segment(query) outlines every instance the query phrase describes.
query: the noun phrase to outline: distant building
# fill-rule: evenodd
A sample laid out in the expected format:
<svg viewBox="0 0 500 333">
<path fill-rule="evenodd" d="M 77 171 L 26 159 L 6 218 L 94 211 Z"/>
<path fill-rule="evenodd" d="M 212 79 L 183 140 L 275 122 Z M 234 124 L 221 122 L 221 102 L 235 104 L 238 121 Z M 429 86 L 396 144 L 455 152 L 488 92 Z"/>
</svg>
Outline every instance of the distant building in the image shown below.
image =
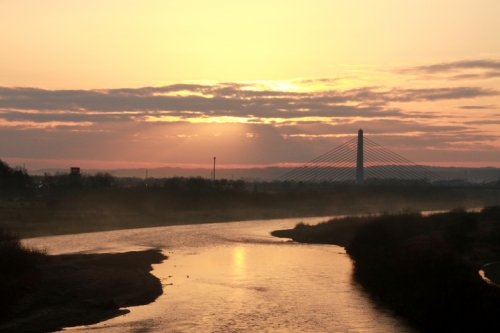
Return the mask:
<svg viewBox="0 0 500 333">
<path fill-rule="evenodd" d="M 70 175 L 73 176 L 80 176 L 81 172 L 81 171 L 80 167 L 70 167 Z"/>
</svg>

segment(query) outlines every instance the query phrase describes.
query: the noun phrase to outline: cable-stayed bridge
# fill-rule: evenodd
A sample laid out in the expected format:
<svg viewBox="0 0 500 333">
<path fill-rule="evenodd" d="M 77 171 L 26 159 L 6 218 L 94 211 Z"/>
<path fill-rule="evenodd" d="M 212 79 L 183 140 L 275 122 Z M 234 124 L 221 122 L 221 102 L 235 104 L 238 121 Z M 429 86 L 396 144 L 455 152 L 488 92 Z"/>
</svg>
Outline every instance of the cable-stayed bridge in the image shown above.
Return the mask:
<svg viewBox="0 0 500 333">
<path fill-rule="evenodd" d="M 291 170 L 280 177 L 280 179 L 286 181 L 319 182 L 323 181 L 338 182 L 355 182 L 361 185 L 365 180 L 376 179 L 419 180 L 428 180 L 434 177 L 429 168 L 415 163 L 368 138 L 364 137 L 363 130 L 360 129 L 357 136 L 308 162 L 302 166 Z"/>
</svg>

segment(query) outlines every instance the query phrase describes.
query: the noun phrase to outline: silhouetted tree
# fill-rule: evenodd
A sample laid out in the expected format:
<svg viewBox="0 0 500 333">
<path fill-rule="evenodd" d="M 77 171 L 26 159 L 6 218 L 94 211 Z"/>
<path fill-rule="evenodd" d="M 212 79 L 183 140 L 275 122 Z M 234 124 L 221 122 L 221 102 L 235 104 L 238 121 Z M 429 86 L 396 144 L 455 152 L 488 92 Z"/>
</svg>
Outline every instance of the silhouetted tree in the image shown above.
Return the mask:
<svg viewBox="0 0 500 333">
<path fill-rule="evenodd" d="M 5 195 L 14 195 L 25 194 L 32 188 L 33 182 L 31 178 L 27 173 L 25 169 L 17 168 L 16 169 L 12 168 L 6 163 L 0 160 L 0 194 Z"/>
</svg>

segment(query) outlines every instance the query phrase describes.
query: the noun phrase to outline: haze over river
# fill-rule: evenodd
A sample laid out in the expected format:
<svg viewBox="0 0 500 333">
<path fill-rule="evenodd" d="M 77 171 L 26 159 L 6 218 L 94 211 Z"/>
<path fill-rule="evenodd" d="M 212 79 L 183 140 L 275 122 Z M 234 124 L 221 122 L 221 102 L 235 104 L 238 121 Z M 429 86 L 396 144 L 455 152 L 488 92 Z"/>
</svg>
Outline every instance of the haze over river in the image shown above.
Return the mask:
<svg viewBox="0 0 500 333">
<path fill-rule="evenodd" d="M 49 254 L 83 252 L 120 252 L 160 247 L 169 258 L 162 263 L 154 266 L 153 274 L 160 278 L 164 287 L 164 294 L 151 304 L 129 308 L 131 313 L 95 325 L 71 328 L 76 331 L 109 332 L 381 332 L 414 332 L 406 323 L 373 303 L 358 284 L 352 280 L 353 265 L 343 248 L 332 245 L 309 245 L 292 243 L 270 236 L 270 231 L 294 227 L 297 222 L 315 223 L 328 219 L 322 218 L 302 218 L 159 227 L 37 238 L 25 240 L 28 245 L 46 249 Z"/>
</svg>

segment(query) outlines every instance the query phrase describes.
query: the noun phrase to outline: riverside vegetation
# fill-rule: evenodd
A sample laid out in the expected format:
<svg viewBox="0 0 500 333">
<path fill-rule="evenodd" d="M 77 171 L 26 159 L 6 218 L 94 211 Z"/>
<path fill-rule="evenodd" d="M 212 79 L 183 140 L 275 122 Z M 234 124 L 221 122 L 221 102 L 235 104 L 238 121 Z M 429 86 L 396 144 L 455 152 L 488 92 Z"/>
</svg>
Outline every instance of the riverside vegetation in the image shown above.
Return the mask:
<svg viewBox="0 0 500 333">
<path fill-rule="evenodd" d="M 202 178 L 159 178 L 155 179 L 117 178 L 108 174 L 82 175 L 61 174 L 42 176 L 29 176 L 25 170 L 12 168 L 0 161 L 0 226 L 8 227 L 24 237 L 166 225 L 289 217 L 319 216 L 401 210 L 410 207 L 416 210 L 450 209 L 459 205 L 465 207 L 480 207 L 500 202 L 500 183 L 470 184 L 457 181 L 430 183 L 424 181 L 368 180 L 362 187 L 352 183 L 309 183 L 276 181 L 266 182 L 221 179 L 214 181 Z"/>
<path fill-rule="evenodd" d="M 477 272 L 487 263 L 500 261 L 500 206 L 484 208 L 481 212 L 469 212 L 458 210 L 426 216 L 416 213 L 389 214 L 377 216 L 349 217 L 330 221 L 313 226 L 300 224 L 293 229 L 274 231 L 274 236 L 291 238 L 295 241 L 309 243 L 329 243 L 344 246 L 347 252 L 354 262 L 354 277 L 375 300 L 410 320 L 416 327 L 429 332 L 498 332 L 500 328 L 500 288 L 484 282 Z M 498 270 L 486 270 L 486 276 L 493 281 L 499 281 Z"/>
</svg>

